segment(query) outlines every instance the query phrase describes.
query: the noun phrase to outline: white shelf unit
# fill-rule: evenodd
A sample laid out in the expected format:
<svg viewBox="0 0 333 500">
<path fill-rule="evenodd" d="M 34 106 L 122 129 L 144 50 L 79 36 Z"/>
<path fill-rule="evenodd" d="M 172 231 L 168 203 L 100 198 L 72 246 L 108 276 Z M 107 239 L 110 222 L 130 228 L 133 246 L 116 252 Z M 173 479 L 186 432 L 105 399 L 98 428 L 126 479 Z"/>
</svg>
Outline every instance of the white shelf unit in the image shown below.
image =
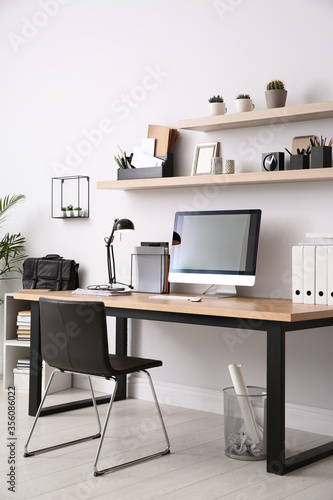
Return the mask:
<svg viewBox="0 0 333 500">
<path fill-rule="evenodd" d="M 13 294 L 5 294 L 4 303 L 4 340 L 3 363 L 3 389 L 5 390 L 14 385 L 14 375 L 13 370 L 16 366 L 18 359 L 30 356 L 30 341 L 18 341 L 16 331 L 16 322 L 18 312 L 22 310 L 29 310 L 31 302 L 24 300 L 18 300 L 13 298 Z M 51 387 L 51 393 L 66 389 L 71 387 L 71 374 L 56 374 Z M 43 365 L 42 390 L 46 387 L 46 383 L 51 372 L 52 368 L 44 362 Z"/>
</svg>

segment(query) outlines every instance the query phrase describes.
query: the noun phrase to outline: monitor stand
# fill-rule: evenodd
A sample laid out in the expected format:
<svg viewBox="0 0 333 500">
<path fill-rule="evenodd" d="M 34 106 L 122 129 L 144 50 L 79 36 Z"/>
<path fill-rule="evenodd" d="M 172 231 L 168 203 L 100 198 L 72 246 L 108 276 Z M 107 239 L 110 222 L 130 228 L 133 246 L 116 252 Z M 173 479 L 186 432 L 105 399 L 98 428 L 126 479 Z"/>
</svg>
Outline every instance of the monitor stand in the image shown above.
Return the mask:
<svg viewBox="0 0 333 500">
<path fill-rule="evenodd" d="M 202 293 L 202 297 L 209 298 L 223 298 L 232 297 L 236 296 L 237 292 L 236 291 L 236 287 L 233 285 L 213 285 L 215 286 L 209 289 L 213 290 L 203 294 Z"/>
</svg>

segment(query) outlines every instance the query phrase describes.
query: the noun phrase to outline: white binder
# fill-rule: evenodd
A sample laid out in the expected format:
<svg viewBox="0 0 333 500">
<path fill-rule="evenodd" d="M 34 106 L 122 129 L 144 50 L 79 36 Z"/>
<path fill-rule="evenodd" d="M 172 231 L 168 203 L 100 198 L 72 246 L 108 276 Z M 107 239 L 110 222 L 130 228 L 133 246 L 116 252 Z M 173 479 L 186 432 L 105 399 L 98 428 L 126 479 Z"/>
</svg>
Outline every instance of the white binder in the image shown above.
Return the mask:
<svg viewBox="0 0 333 500">
<path fill-rule="evenodd" d="M 320 304 L 327 305 L 327 280 L 328 276 L 327 269 L 328 259 L 327 261 L 328 251 L 328 247 L 324 245 L 320 245 L 315 247 L 315 303 Z"/>
<path fill-rule="evenodd" d="M 329 246 L 328 248 L 327 255 L 327 304 L 329 305 L 333 305 L 333 246 Z"/>
<path fill-rule="evenodd" d="M 303 247 L 302 245 L 292 246 L 292 301 L 296 303 L 303 303 Z"/>
<path fill-rule="evenodd" d="M 304 304 L 315 304 L 315 245 L 304 245 L 303 250 L 303 282 Z"/>
</svg>

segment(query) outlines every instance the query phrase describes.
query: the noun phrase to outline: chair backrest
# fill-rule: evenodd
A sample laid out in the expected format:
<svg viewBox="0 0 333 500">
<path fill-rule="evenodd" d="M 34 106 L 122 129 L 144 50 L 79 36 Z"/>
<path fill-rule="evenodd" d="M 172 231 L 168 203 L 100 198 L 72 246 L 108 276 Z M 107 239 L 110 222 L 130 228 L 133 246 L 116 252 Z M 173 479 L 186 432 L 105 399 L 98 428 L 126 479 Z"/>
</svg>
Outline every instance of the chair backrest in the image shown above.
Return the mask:
<svg viewBox="0 0 333 500">
<path fill-rule="evenodd" d="M 64 370 L 95 375 L 110 376 L 114 373 L 109 363 L 106 317 L 104 304 L 100 302 L 69 301 L 40 298 L 40 309 L 41 350 L 43 359 L 51 366 Z"/>
</svg>

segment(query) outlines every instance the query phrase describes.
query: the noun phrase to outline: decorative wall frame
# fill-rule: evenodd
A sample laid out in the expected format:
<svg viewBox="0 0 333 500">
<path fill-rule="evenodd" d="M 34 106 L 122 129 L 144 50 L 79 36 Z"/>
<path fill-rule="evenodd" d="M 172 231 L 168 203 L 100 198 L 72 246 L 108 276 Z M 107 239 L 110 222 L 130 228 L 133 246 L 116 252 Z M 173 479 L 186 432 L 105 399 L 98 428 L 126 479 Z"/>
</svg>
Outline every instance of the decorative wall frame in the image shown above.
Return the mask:
<svg viewBox="0 0 333 500">
<path fill-rule="evenodd" d="M 51 197 L 51 218 L 64 218 L 68 219 L 73 218 L 78 218 L 83 219 L 89 217 L 89 176 L 78 176 L 56 177 L 52 178 Z"/>
</svg>

